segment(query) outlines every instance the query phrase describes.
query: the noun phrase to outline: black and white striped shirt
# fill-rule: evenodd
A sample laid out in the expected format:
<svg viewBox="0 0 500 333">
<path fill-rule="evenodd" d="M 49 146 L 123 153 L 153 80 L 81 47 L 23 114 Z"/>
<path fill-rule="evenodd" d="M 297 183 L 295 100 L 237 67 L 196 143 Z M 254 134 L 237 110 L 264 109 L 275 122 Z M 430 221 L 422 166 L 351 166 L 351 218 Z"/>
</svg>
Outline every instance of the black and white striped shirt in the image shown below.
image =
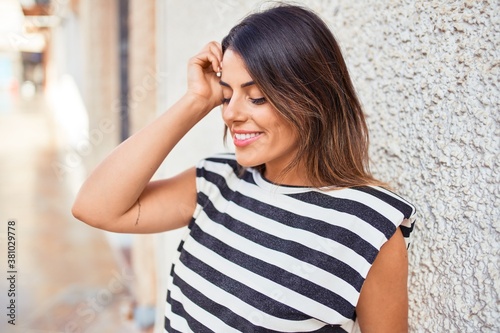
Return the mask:
<svg viewBox="0 0 500 333">
<path fill-rule="evenodd" d="M 181 242 L 169 276 L 165 321 L 165 332 L 353 332 L 355 328 L 355 309 L 363 283 L 371 266 L 381 247 L 394 234 L 398 225 L 407 239 L 413 227 L 414 206 L 393 193 L 379 187 L 366 187 L 331 190 L 303 187 L 277 186 L 264 179 L 258 171 L 250 168 L 241 173 L 233 155 L 225 154 L 202 160 L 197 167 L 197 207 L 185 236 Z"/>
</svg>

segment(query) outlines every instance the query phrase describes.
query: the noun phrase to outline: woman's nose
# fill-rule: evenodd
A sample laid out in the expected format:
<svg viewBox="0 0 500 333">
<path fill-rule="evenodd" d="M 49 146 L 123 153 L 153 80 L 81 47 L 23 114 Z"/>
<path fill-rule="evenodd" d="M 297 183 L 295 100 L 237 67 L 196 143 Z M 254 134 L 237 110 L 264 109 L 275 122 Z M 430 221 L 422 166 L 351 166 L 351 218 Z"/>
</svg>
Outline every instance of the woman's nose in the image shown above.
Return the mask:
<svg viewBox="0 0 500 333">
<path fill-rule="evenodd" d="M 237 121 L 244 121 L 247 117 L 244 108 L 243 104 L 238 98 L 232 97 L 227 103 L 222 105 L 222 114 L 223 120 L 227 123 L 229 123 Z"/>
</svg>

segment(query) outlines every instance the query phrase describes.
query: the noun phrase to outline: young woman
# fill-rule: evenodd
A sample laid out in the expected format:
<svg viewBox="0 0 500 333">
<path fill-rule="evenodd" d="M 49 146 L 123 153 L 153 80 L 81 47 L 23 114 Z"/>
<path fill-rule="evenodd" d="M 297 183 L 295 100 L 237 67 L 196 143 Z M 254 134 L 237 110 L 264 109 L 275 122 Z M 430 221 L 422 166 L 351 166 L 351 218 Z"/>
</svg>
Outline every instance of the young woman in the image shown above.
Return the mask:
<svg viewBox="0 0 500 333">
<path fill-rule="evenodd" d="M 154 122 L 120 145 L 91 175 L 82 187 L 73 208 L 73 214 L 79 219 L 95 227 L 116 232 L 153 233 L 188 226 L 169 278 L 164 329 L 169 332 L 350 332 L 407 332 L 407 253 L 405 239 L 412 229 L 414 206 L 388 190 L 368 172 L 368 135 L 364 117 L 339 48 L 330 31 L 317 15 L 301 7 L 282 5 L 249 16 L 231 30 L 222 43 L 212 42 L 188 62 L 188 89 L 181 99 Z M 218 105 L 222 105 L 222 115 L 235 147 L 235 153 L 212 156 L 173 178 L 150 182 L 153 174 L 178 141 L 200 120 Z"/>
</svg>

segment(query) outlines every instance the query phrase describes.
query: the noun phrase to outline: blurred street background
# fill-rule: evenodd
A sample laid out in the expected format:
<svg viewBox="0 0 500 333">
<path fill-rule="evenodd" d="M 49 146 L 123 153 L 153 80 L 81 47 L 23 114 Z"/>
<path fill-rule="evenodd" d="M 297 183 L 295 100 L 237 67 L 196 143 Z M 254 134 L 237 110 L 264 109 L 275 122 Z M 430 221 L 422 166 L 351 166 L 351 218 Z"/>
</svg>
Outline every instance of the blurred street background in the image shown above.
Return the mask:
<svg viewBox="0 0 500 333">
<path fill-rule="evenodd" d="M 89 227 L 75 220 L 69 212 L 73 199 L 86 174 L 85 157 L 91 155 L 88 137 L 88 118 L 85 114 L 81 94 L 81 76 L 83 63 L 72 56 L 78 54 L 80 43 L 76 34 L 65 42 L 58 29 L 75 30 L 61 25 L 75 25 L 74 11 L 79 3 L 66 1 L 57 4 L 46 1 L 32 1 L 0 0 L 0 30 L 2 34 L 0 49 L 0 214 L 2 254 L 1 264 L 2 272 L 0 300 L 2 310 L 1 332 L 141 332 L 140 326 L 134 323 L 133 314 L 136 300 L 132 293 L 135 278 L 130 265 L 130 247 L 125 241 L 116 247 L 103 232 Z M 15 242 L 15 289 L 4 276 L 7 271 L 7 243 L 12 246 Z M 8 305 L 15 299 L 15 317 L 6 317 Z M 15 223 L 12 234 L 7 232 L 8 220 Z M 8 235 L 14 236 L 15 241 L 7 242 Z M 63 48 L 72 49 L 73 55 L 66 53 Z M 69 68 L 73 69 L 74 75 L 68 75 Z M 95 145 L 100 145 L 102 141 L 94 141 Z M 5 318 L 13 320 L 10 324 Z"/>
<path fill-rule="evenodd" d="M 7 231 L 7 221 L 11 219 L 15 221 L 17 283 L 16 290 L 16 331 L 3 319 L 0 325 L 2 332 L 29 332 L 34 328 L 50 332 L 138 332 L 127 315 L 132 299 L 130 294 L 131 274 L 119 266 L 108 241 L 103 233 L 76 222 L 69 212 L 76 188 L 69 181 L 61 183 L 51 166 L 61 161 L 64 143 L 52 116 L 51 111 L 42 93 L 27 98 L 21 96 L 13 97 L 2 92 L 2 112 L 0 116 L 0 161 L 0 208 L 2 219 L 2 250 L 6 247 L 4 242 Z M 2 275 L 0 300 L 5 313 L 7 301 L 6 281 Z M 76 185 L 80 180 L 76 174 L 72 181 Z M 1 272 L 5 273 L 4 257 Z"/>
</svg>

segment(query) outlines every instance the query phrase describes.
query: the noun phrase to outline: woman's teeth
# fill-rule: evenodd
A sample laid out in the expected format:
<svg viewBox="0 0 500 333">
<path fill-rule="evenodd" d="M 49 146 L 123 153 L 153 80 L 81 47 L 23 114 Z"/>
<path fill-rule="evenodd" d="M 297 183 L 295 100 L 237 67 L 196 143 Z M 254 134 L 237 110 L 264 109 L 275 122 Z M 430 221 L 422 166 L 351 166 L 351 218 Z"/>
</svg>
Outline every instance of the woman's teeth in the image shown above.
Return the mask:
<svg viewBox="0 0 500 333">
<path fill-rule="evenodd" d="M 247 140 L 251 138 L 255 137 L 259 134 L 257 133 L 248 133 L 242 134 L 236 133 L 235 136 L 236 139 L 239 140 Z"/>
</svg>

